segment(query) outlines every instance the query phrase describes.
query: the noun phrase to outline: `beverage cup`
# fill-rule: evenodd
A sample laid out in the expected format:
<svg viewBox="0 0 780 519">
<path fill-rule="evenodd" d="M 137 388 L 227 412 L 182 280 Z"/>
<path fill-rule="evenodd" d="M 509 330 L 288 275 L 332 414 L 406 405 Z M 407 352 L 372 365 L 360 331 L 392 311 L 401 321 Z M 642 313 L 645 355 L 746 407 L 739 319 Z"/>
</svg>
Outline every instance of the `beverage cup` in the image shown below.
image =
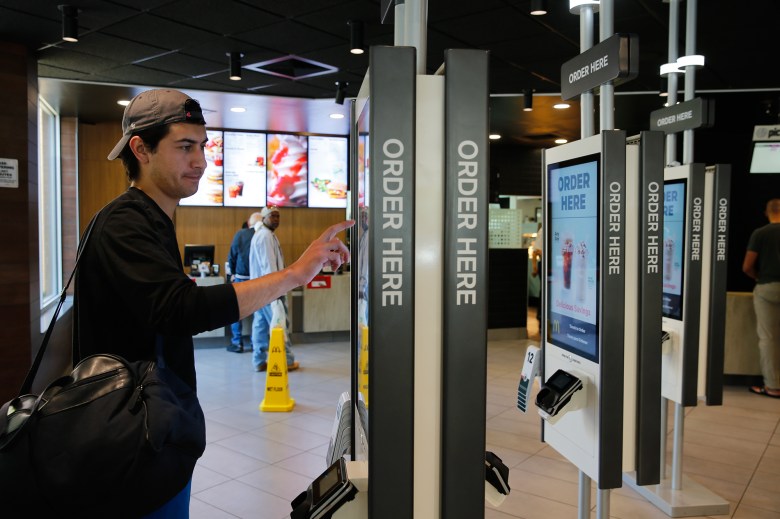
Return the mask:
<svg viewBox="0 0 780 519">
<path fill-rule="evenodd" d="M 563 260 L 563 276 L 564 288 L 568 290 L 571 288 L 571 277 L 573 248 L 573 240 L 570 238 L 565 238 L 562 250 Z"/>
</svg>

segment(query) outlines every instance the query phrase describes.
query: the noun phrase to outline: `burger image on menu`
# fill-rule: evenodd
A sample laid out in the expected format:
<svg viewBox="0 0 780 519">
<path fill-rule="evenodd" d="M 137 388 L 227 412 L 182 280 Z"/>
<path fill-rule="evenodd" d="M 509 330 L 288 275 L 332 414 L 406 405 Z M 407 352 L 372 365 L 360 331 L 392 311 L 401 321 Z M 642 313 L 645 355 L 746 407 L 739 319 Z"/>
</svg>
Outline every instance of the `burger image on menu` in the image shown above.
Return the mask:
<svg viewBox="0 0 780 519">
<path fill-rule="evenodd" d="M 347 188 L 346 184 L 342 182 L 338 181 L 330 181 L 327 185 L 326 190 L 327 194 L 332 198 L 336 198 L 341 199 L 346 198 Z"/>
<path fill-rule="evenodd" d="M 206 189 L 206 196 L 209 202 L 216 204 L 222 204 L 223 200 L 223 190 L 222 185 L 209 185 Z"/>
</svg>

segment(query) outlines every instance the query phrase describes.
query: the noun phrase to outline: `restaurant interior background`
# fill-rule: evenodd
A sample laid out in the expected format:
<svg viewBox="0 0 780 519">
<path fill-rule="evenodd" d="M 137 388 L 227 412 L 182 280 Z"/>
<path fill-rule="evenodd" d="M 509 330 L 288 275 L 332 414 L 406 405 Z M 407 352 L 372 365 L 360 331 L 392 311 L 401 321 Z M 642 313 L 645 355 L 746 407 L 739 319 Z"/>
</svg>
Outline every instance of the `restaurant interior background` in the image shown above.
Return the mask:
<svg viewBox="0 0 780 519">
<path fill-rule="evenodd" d="M 60 1 L 4 0 L 0 5 L 0 92 L 8 102 L 0 117 L 0 157 L 18 157 L 21 190 L 0 189 L 0 224 L 9 244 L 0 254 L 0 260 L 8 267 L 0 281 L 4 292 L 2 328 L 22 344 L 40 344 L 40 300 L 38 280 L 38 94 L 58 114 L 61 128 L 63 272 L 69 272 L 78 235 L 94 212 L 127 186 L 121 166 L 104 158 L 118 138 L 122 107 L 116 103 L 152 86 L 182 89 L 201 101 L 210 128 L 334 135 L 349 134 L 349 102 L 335 103 L 339 82 L 347 99 L 356 95 L 368 66 L 368 54 L 351 54 L 354 36 L 362 34 L 361 47 L 393 44 L 393 23 L 381 23 L 384 3 L 377 0 L 344 0 L 247 3 L 240 0 L 74 0 L 78 42 L 63 41 L 63 12 Z M 506 204 L 507 197 L 539 197 L 541 193 L 541 150 L 554 146 L 556 137 L 575 141 L 580 135 L 580 110 L 576 98 L 567 111 L 551 107 L 560 100 L 560 65 L 579 53 L 579 18 L 568 11 L 567 1 L 548 1 L 549 12 L 541 17 L 530 15 L 530 0 L 442 1 L 428 5 L 425 70 L 429 75 L 438 71 L 446 48 L 476 48 L 490 50 L 490 130 L 502 138 L 491 142 L 491 203 Z M 750 231 L 762 224 L 765 200 L 778 195 L 778 175 L 749 174 L 753 126 L 780 122 L 780 68 L 767 65 L 780 6 L 768 0 L 756 2 L 750 11 L 720 0 L 698 3 L 696 50 L 706 58 L 705 66 L 696 72 L 697 95 L 715 102 L 715 126 L 695 131 L 694 162 L 732 164 L 732 202 L 728 290 L 750 291 L 752 282 L 741 273 L 741 261 Z M 615 3 L 615 32 L 633 32 L 640 37 L 639 77 L 615 88 L 615 125 L 632 135 L 649 127 L 649 113 L 664 106 L 659 66 L 668 61 L 669 3 L 661 0 L 627 0 Z M 181 207 L 176 216 L 180 243 L 216 243 L 218 261 L 224 263 L 231 237 L 248 215 L 247 208 Z M 295 258 L 322 227 L 344 215 L 340 210 L 285 208 L 280 236 L 286 258 Z M 4 395 L 16 389 L 19 368 L 29 363 L 29 349 L 4 353 L 0 369 Z M 230 53 L 241 53 L 240 80 L 230 80 Z M 686 2 L 680 2 L 680 55 L 684 47 Z M 342 119 L 330 119 L 331 112 L 347 116 Z M 233 106 L 243 107 L 243 114 L 230 111 Z M 523 111 L 530 99 L 533 111 Z M 757 67 L 744 65 L 758 59 Z"/>
</svg>

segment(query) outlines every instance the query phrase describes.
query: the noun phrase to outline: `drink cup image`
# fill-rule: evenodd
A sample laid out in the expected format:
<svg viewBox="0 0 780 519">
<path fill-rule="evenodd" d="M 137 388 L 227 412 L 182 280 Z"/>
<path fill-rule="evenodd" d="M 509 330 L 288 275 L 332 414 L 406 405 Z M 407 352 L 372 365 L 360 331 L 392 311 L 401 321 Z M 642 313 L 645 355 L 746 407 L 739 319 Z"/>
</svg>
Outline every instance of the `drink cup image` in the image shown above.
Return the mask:
<svg viewBox="0 0 780 519">
<path fill-rule="evenodd" d="M 228 189 L 229 197 L 231 198 L 235 198 L 237 197 L 239 193 L 239 189 L 238 185 L 230 185 Z"/>
<path fill-rule="evenodd" d="M 673 277 L 674 248 L 675 247 L 674 240 L 670 238 L 666 238 L 664 241 L 663 254 L 663 258 L 664 262 L 663 267 L 663 277 L 665 281 L 670 281 Z"/>
<path fill-rule="evenodd" d="M 586 279 L 587 265 L 588 249 L 586 243 L 582 240 L 576 247 L 574 254 L 575 295 L 577 300 L 581 302 L 585 301 L 586 287 Z"/>
<path fill-rule="evenodd" d="M 563 267 L 563 276 L 564 288 L 568 291 L 571 287 L 571 281 L 572 259 L 574 249 L 572 237 L 565 237 L 562 245 Z"/>
<path fill-rule="evenodd" d="M 217 152 L 214 157 L 214 162 L 215 166 L 222 166 L 223 164 L 223 156 L 222 152 Z"/>
<path fill-rule="evenodd" d="M 237 187 L 237 195 L 239 196 L 243 196 L 244 182 L 242 181 L 238 181 L 236 185 Z"/>
</svg>

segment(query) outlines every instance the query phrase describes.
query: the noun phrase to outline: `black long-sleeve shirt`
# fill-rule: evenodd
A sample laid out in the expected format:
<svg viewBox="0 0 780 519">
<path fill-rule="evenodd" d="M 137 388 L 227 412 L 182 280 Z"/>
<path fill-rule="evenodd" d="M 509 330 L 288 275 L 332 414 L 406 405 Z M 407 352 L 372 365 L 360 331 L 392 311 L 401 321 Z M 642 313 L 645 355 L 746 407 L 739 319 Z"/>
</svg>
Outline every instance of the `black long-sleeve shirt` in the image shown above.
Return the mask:
<svg viewBox="0 0 780 519">
<path fill-rule="evenodd" d="M 80 358 L 99 353 L 111 353 L 119 355 L 130 361 L 155 359 L 158 336 L 162 339 L 162 350 L 166 365 L 194 389 L 196 384 L 192 335 L 230 324 L 238 319 L 238 304 L 234 289 L 229 285 L 199 287 L 184 273 L 173 223 L 150 197 L 136 188 L 130 188 L 102 210 L 87 241 L 77 272 L 74 309 L 74 332 Z"/>
</svg>

